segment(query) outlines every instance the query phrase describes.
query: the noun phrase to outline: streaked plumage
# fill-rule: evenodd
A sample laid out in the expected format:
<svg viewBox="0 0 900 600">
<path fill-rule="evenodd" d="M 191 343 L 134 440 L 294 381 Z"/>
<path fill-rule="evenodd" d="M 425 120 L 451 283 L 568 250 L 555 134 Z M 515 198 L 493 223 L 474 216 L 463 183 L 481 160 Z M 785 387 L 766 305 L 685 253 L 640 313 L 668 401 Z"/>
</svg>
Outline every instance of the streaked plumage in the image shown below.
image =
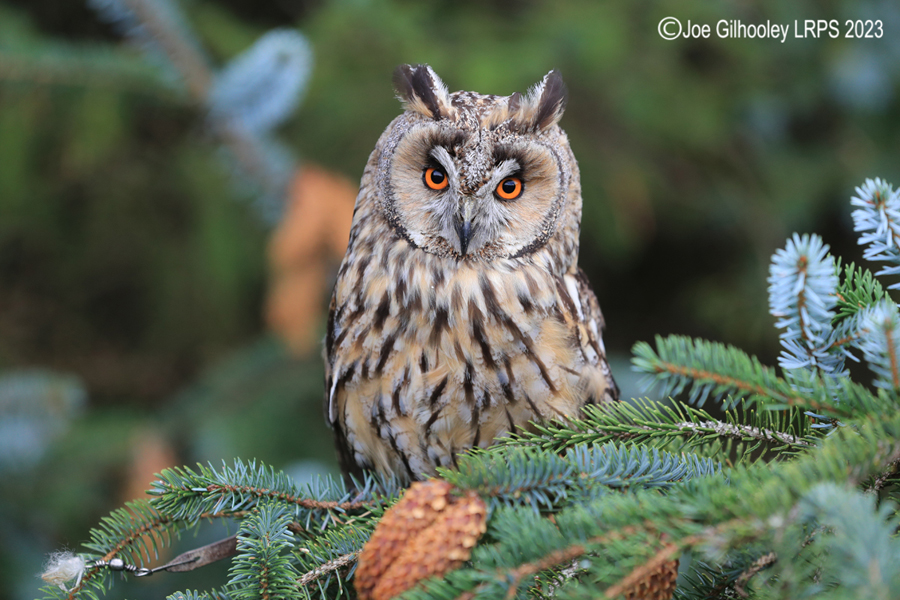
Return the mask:
<svg viewBox="0 0 900 600">
<path fill-rule="evenodd" d="M 412 480 L 433 473 L 435 466 L 453 465 L 456 453 L 474 446 L 487 446 L 497 437 L 529 422 L 576 415 L 585 404 L 616 400 L 618 392 L 609 370 L 602 341 L 603 319 L 593 291 L 577 265 L 582 199 L 577 165 L 564 132 L 557 125 L 565 106 L 565 85 L 554 70 L 527 94 L 502 97 L 465 92 L 450 93 L 429 66 L 398 68 L 394 84 L 407 109 L 382 134 L 365 168 L 354 214 L 350 242 L 335 285 L 326 340 L 326 415 L 335 431 L 342 467 L 349 473 L 366 467 Z M 516 200 L 501 200 L 499 184 L 517 177 L 522 187 Z M 431 189 L 424 178 L 429 167 L 450 180 L 442 190 Z"/>
</svg>

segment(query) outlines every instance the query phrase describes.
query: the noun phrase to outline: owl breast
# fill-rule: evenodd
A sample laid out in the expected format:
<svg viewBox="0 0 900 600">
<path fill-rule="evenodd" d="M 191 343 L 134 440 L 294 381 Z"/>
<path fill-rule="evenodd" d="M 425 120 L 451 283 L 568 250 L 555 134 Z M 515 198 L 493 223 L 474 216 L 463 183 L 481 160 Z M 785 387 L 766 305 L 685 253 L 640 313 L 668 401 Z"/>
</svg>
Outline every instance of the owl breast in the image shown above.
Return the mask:
<svg viewBox="0 0 900 600">
<path fill-rule="evenodd" d="M 398 236 L 385 240 L 361 239 L 359 251 L 348 253 L 336 285 L 326 349 L 329 368 L 327 376 L 327 414 L 336 431 L 345 469 L 352 472 L 364 467 L 413 479 L 434 473 L 435 467 L 454 465 L 457 453 L 472 447 L 489 445 L 494 439 L 534 421 L 577 415 L 583 405 L 615 397 L 600 336 L 602 321 L 594 296 L 579 270 L 555 278 L 538 257 L 482 263 L 459 261 L 419 252 Z"/>
</svg>

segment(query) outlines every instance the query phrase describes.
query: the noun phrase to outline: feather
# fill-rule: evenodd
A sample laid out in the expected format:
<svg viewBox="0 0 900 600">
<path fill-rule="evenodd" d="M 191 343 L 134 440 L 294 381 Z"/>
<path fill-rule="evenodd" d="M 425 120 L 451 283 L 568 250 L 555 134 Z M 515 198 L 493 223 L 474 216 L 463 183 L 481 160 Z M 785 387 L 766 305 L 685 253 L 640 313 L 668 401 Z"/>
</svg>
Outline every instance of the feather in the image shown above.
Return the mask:
<svg viewBox="0 0 900 600">
<path fill-rule="evenodd" d="M 444 83 L 428 65 L 401 65 L 394 71 L 393 84 L 399 98 L 404 104 L 406 109 L 435 120 L 454 117 L 455 111 L 452 106 L 448 90 Z"/>
</svg>

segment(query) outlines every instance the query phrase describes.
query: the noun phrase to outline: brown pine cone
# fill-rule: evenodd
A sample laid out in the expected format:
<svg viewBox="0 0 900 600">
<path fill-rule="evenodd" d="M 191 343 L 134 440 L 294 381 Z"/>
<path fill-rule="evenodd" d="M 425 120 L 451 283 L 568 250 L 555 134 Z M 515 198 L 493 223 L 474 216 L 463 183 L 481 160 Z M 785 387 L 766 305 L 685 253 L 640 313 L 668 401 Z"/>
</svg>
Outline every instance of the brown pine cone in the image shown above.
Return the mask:
<svg viewBox="0 0 900 600">
<path fill-rule="evenodd" d="M 664 563 L 657 569 L 625 590 L 624 595 L 627 600 L 670 600 L 675 592 L 679 563 L 677 559 Z"/>
<path fill-rule="evenodd" d="M 354 584 L 361 600 L 388 600 L 428 578 L 443 575 L 456 568 L 469 558 L 472 549 L 486 529 L 487 507 L 473 491 L 459 498 L 451 494 L 453 486 L 439 479 L 412 484 L 397 504 L 387 511 L 360 555 Z"/>
</svg>

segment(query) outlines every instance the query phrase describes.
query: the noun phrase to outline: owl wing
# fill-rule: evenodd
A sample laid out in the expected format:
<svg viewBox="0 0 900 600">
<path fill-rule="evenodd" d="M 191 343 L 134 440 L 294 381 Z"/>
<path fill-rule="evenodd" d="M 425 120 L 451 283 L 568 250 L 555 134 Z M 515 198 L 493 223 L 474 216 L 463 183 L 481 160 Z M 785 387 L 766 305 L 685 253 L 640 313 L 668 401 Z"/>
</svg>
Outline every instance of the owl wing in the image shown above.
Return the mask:
<svg viewBox="0 0 900 600">
<path fill-rule="evenodd" d="M 598 403 L 610 401 L 615 401 L 619 399 L 619 389 L 612 376 L 608 363 L 605 346 L 602 337 L 605 327 L 605 322 L 597 298 L 585 273 L 579 267 L 574 275 L 565 276 L 567 290 L 574 306 L 576 314 L 572 315 L 577 331 L 577 335 L 586 364 L 587 368 L 593 367 L 599 370 L 606 383 L 603 393 L 603 397 L 590 397 L 587 403 Z"/>
<path fill-rule="evenodd" d="M 333 295 L 330 303 L 324 352 L 325 374 L 325 392 L 323 406 L 323 410 L 327 423 L 333 430 L 339 465 L 348 485 L 352 483 L 346 476 L 355 476 L 358 481 L 362 481 L 363 471 L 354 459 L 352 450 L 340 422 L 334 414 L 333 405 L 335 401 L 333 379 L 336 375 L 334 371 L 334 352 L 335 332 L 338 316 L 336 308 L 336 299 Z"/>
</svg>

